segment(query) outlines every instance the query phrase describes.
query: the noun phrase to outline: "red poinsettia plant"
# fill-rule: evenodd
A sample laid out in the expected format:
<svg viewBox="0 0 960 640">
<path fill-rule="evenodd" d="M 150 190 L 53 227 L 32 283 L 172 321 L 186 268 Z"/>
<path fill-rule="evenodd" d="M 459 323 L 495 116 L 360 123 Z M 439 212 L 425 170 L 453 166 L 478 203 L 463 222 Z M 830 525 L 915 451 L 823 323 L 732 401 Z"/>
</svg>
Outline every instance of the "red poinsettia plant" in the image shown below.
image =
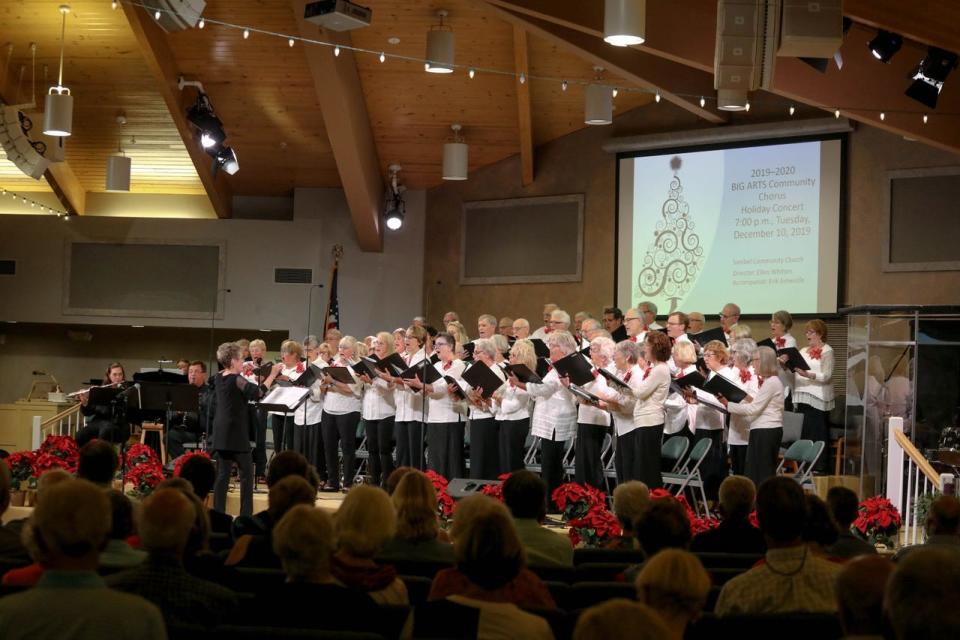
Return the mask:
<svg viewBox="0 0 960 640">
<path fill-rule="evenodd" d="M 895 540 L 901 524 L 901 516 L 895 506 L 886 498 L 881 495 L 862 501 L 859 506 L 859 513 L 851 528 L 851 533 L 873 545 L 881 543 L 889 547 L 894 546 Z"/>
<path fill-rule="evenodd" d="M 126 452 L 126 465 L 129 470 L 143 463 L 159 463 L 156 453 L 152 447 L 142 443 L 138 443 L 129 447 Z"/>
<path fill-rule="evenodd" d="M 604 507 L 600 505 L 594 505 L 582 517 L 574 518 L 569 521 L 570 528 L 568 534 L 572 544 L 576 547 L 600 548 L 613 539 L 621 535 L 621 527 L 618 519 Z"/>
<path fill-rule="evenodd" d="M 56 468 L 72 473 L 76 472 L 76 462 L 71 469 L 68 461 L 49 452 L 44 452 L 36 455 L 33 462 L 33 477 L 39 478 L 45 473 Z"/>
<path fill-rule="evenodd" d="M 141 463 L 129 469 L 124 477 L 124 482 L 131 485 L 128 493 L 141 498 L 149 495 L 158 484 L 164 480 L 163 470 L 159 463 L 155 461 Z"/>
<path fill-rule="evenodd" d="M 498 476 L 499 484 L 487 484 L 481 487 L 480 493 L 496 499 L 500 502 L 504 502 L 502 484 L 510 477 L 511 473 L 505 473 Z"/>
<path fill-rule="evenodd" d="M 51 456 L 60 460 L 59 465 L 45 458 L 40 468 L 42 472 L 54 467 L 59 467 L 71 473 L 76 473 L 79 457 L 79 449 L 75 440 L 69 436 L 60 436 L 50 435 L 44 441 L 36 452 L 38 461 L 43 456 Z M 34 476 L 39 477 L 40 473 L 36 473 L 36 468 Z"/>
<path fill-rule="evenodd" d="M 675 500 L 682 505 L 686 513 L 690 523 L 691 535 L 694 536 L 717 527 L 720 523 L 719 519 L 711 515 L 699 516 L 693 509 L 683 495 L 676 496 L 665 489 L 660 488 L 650 491 L 650 499 L 670 499 Z"/>
<path fill-rule="evenodd" d="M 36 454 L 31 451 L 20 451 L 12 454 L 5 460 L 10 470 L 13 490 L 18 490 L 23 482 L 28 482 L 34 475 L 34 465 L 36 458 Z"/>
<path fill-rule="evenodd" d="M 432 483 L 436 492 L 438 505 L 437 504 L 438 515 L 441 521 L 441 524 L 445 526 L 448 522 L 454 511 L 454 501 L 448 492 L 448 480 L 441 475 L 429 469 L 425 474 Z"/>
<path fill-rule="evenodd" d="M 551 499 L 562 512 L 562 520 L 566 522 L 583 517 L 595 506 L 606 508 L 606 494 L 588 484 L 582 484 L 571 482 L 559 486 L 552 492 Z"/>
<path fill-rule="evenodd" d="M 175 459 L 173 477 L 180 477 L 182 465 L 188 460 L 194 457 L 199 457 L 208 459 L 212 459 L 207 452 L 198 450 L 199 451 L 192 451 L 184 454 Z"/>
</svg>

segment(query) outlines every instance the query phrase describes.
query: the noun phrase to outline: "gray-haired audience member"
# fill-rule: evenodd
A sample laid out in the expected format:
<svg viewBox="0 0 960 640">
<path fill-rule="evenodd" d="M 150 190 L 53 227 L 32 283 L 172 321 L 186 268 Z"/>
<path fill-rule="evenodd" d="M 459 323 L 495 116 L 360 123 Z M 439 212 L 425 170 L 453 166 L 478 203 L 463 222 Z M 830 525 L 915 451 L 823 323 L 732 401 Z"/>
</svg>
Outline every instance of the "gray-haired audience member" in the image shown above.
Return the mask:
<svg viewBox="0 0 960 640">
<path fill-rule="evenodd" d="M 898 562 L 910 554 L 923 547 L 942 547 L 954 552 L 960 552 L 960 500 L 953 496 L 941 496 L 932 503 L 929 509 L 926 521 L 926 541 L 921 545 L 913 545 L 902 548 L 894 557 L 894 561 Z"/>
</svg>

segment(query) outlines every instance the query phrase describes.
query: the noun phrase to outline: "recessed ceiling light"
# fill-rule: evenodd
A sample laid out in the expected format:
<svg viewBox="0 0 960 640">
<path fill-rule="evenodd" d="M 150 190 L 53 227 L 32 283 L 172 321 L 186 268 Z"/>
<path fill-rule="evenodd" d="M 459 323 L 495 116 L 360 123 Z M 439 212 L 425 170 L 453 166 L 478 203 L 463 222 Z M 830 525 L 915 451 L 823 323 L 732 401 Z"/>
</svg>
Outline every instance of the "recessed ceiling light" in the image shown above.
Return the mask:
<svg viewBox="0 0 960 640">
<path fill-rule="evenodd" d="M 388 43 L 392 45 L 396 45 L 400 43 L 400 38 L 395 36 L 391 36 L 393 37 L 388 38 Z"/>
</svg>

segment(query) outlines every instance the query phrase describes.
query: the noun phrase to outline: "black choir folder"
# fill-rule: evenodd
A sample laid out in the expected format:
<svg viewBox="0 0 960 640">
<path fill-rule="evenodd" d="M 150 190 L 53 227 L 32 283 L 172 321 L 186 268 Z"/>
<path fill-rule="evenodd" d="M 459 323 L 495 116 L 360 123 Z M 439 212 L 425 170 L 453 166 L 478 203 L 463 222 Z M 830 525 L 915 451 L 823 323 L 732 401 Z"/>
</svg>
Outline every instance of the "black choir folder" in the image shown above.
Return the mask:
<svg viewBox="0 0 960 640">
<path fill-rule="evenodd" d="M 798 349 L 794 347 L 789 347 L 784 349 L 777 351 L 778 356 L 782 355 L 786 355 L 788 358 L 786 365 L 791 371 L 795 371 L 797 369 L 808 371 L 810 368 L 809 364 Z"/>
<path fill-rule="evenodd" d="M 322 372 L 330 376 L 334 380 L 349 385 L 357 383 L 347 367 L 329 366 L 322 370 Z"/>
<path fill-rule="evenodd" d="M 542 378 L 532 371 L 525 365 L 521 364 L 513 364 L 507 366 L 505 369 L 508 374 L 513 374 L 520 382 L 540 384 L 543 382 Z"/>
<path fill-rule="evenodd" d="M 680 389 L 688 387 L 702 388 L 706 381 L 706 378 L 698 371 L 693 371 L 693 372 L 674 380 L 673 384 Z"/>
<path fill-rule="evenodd" d="M 549 348 L 544 341 L 538 338 L 530 338 L 529 340 L 532 344 L 534 348 L 535 355 L 539 358 L 544 358 L 549 357 Z"/>
<path fill-rule="evenodd" d="M 738 403 L 742 401 L 747 397 L 747 393 L 733 382 L 721 375 L 717 374 L 710 378 L 702 387 L 703 390 L 714 395 L 722 395 L 729 401 Z"/>
<path fill-rule="evenodd" d="M 482 362 L 478 361 L 463 372 L 462 378 L 475 389 L 479 389 L 483 398 L 490 398 L 494 392 L 502 386 L 504 382 L 493 370 Z"/>
<path fill-rule="evenodd" d="M 575 385 L 582 386 L 590 382 L 594 379 L 592 364 L 579 352 L 575 352 L 554 362 L 553 365 L 559 375 L 569 378 L 570 382 Z"/>
<path fill-rule="evenodd" d="M 702 347 L 712 340 L 718 340 L 725 344 L 728 344 L 724 331 L 722 327 L 718 327 L 702 332 L 694 336 L 694 341 L 698 343 Z"/>
<path fill-rule="evenodd" d="M 378 377 L 378 368 L 376 365 L 376 359 L 368 357 L 361 357 L 359 361 L 352 366 L 356 375 L 365 375 L 371 378 L 371 380 L 376 380 Z"/>
<path fill-rule="evenodd" d="M 602 368 L 597 371 L 609 382 L 612 383 L 613 388 L 618 392 L 630 392 L 631 388 L 628 383 L 616 375 Z"/>
</svg>

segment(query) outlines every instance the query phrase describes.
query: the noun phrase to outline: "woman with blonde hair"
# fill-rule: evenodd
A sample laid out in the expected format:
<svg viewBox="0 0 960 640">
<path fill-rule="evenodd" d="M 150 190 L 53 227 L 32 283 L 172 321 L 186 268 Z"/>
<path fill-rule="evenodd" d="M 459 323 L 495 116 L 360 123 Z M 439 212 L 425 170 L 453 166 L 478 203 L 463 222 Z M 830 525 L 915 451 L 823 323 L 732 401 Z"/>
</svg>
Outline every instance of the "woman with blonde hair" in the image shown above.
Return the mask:
<svg viewBox="0 0 960 640">
<path fill-rule="evenodd" d="M 321 432 L 329 479 L 324 491 L 331 492 L 339 491 L 341 487 L 340 459 L 338 455 L 338 444 L 342 451 L 343 466 L 342 473 L 344 487 L 348 488 L 353 485 L 357 426 L 360 420 L 362 405 L 361 399 L 362 383 L 347 384 L 333 379 L 327 374 L 323 379 L 326 389 L 321 420 Z M 356 350 L 359 342 L 352 336 L 344 336 L 339 343 L 338 354 L 333 366 L 346 367 L 353 376 L 352 365 L 357 361 Z"/>
<path fill-rule="evenodd" d="M 446 539 L 446 534 L 440 530 L 437 508 L 437 498 L 435 489 L 429 478 L 419 470 L 411 470 L 400 479 L 391 497 L 397 516 L 397 524 L 396 535 L 386 543 L 378 557 L 382 560 L 391 561 L 437 562 L 453 564 L 453 549 Z"/>
<path fill-rule="evenodd" d="M 662 619 L 652 607 L 624 598 L 614 598 L 585 610 L 578 618 L 573 633 L 573 640 L 608 640 L 626 635 L 624 630 L 629 630 L 630 640 L 662 640 L 668 637 L 669 631 Z"/>
<path fill-rule="evenodd" d="M 395 386 L 390 375 L 378 370 L 379 375 L 373 379 L 364 374 L 358 376 L 364 384 L 361 416 L 364 421 L 371 482 L 380 487 L 394 470 L 393 453 L 394 423 L 396 411 Z M 377 332 L 372 344 L 375 357 L 382 360 L 394 353 L 393 335 L 388 332 Z"/>
<path fill-rule="evenodd" d="M 799 351 L 809 366 L 809 370 L 795 369 L 794 403 L 796 410 L 803 415 L 802 438 L 827 443 L 829 439 L 829 413 L 834 407 L 834 394 L 832 380 L 834 364 L 834 351 L 827 343 L 827 326 L 822 320 L 816 319 L 807 322 L 804 327 L 807 344 Z M 826 472 L 828 459 L 827 448 L 817 463 L 816 468 L 817 473 Z"/>
<path fill-rule="evenodd" d="M 300 417 L 273 411 L 269 412 L 272 422 L 274 438 L 273 439 L 275 452 L 287 449 L 295 449 L 300 444 L 301 453 L 305 452 L 304 424 L 306 403 L 298 412 Z M 282 342 L 280 348 L 281 372 L 277 379 L 279 381 L 293 382 L 306 371 L 307 363 L 302 361 L 303 351 L 302 345 L 298 341 L 288 339 Z M 296 428 L 300 430 L 299 439 L 295 432 Z M 300 427 L 295 426 L 299 418 Z M 319 384 L 316 390 L 319 394 Z"/>
<path fill-rule="evenodd" d="M 648 559 L 636 579 L 637 600 L 649 606 L 657 612 L 668 628 L 669 634 L 662 637 L 672 640 L 682 640 L 688 624 L 698 618 L 702 612 L 711 586 L 711 581 L 709 575 L 697 557 L 688 551 L 677 549 L 665 549 Z"/>
<path fill-rule="evenodd" d="M 526 391 L 515 384 L 513 378 L 508 377 L 508 382 L 493 394 L 493 398 L 497 407 L 496 420 L 500 425 L 499 444 L 501 473 L 508 473 L 525 468 L 524 459 L 524 446 L 530 430 L 530 398 Z M 533 345 L 528 339 L 520 339 L 510 348 L 509 365 L 523 364 L 533 372 L 536 368 L 536 357 Z"/>
</svg>

